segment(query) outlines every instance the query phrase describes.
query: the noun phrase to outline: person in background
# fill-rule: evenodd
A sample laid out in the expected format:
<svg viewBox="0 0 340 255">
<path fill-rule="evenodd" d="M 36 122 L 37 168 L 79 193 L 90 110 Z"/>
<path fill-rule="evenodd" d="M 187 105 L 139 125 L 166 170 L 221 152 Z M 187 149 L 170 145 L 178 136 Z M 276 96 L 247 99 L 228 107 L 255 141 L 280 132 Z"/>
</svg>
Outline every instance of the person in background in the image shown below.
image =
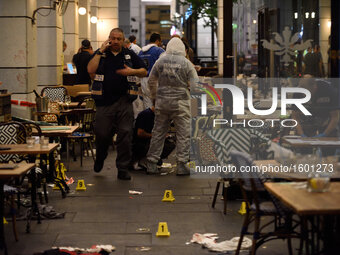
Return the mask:
<svg viewBox="0 0 340 255">
<path fill-rule="evenodd" d="M 89 40 L 86 39 L 81 42 L 81 46 L 78 51 L 73 57 L 72 61 L 76 67 L 77 71 L 75 84 L 91 84 L 91 79 L 89 73 L 88 75 L 87 66 L 93 53 L 93 50 L 91 44 Z"/>
<path fill-rule="evenodd" d="M 66 72 L 67 70 L 67 65 L 65 65 L 64 60 L 65 56 L 63 55 L 66 53 L 64 53 L 67 48 L 67 44 L 64 40 L 63 43 L 63 54 L 61 56 L 61 61 L 62 73 Z"/>
<path fill-rule="evenodd" d="M 315 77 L 324 77 L 324 72 L 322 56 L 319 45 L 315 45 L 314 48 L 313 55 L 314 55 L 315 71 Z"/>
<path fill-rule="evenodd" d="M 176 130 L 176 141 L 177 175 L 190 175 L 190 170 L 186 163 L 189 161 L 190 141 L 190 123 L 191 119 L 190 106 L 190 94 L 189 89 L 191 85 L 195 85 L 198 81 L 197 73 L 192 63 L 186 58 L 185 47 L 180 38 L 172 38 L 169 42 L 166 49 L 166 54 L 160 58 L 158 60 L 153 67 L 148 80 L 148 87 L 150 91 L 151 100 L 156 100 L 155 105 L 155 124 L 152 133 L 151 141 L 149 150 L 147 154 L 147 173 L 151 174 L 155 174 L 159 173 L 157 164 L 163 149 L 164 143 L 169 127 L 171 119 L 174 122 Z"/>
<path fill-rule="evenodd" d="M 138 56 L 143 60 L 147 68 L 148 72 L 148 77 L 153 66 L 157 60 L 164 51 L 160 46 L 162 45 L 162 42 L 160 34 L 156 33 L 152 33 L 150 37 L 150 42 L 148 45 L 144 46 Z M 152 105 L 152 100 L 150 99 L 148 89 L 147 91 L 147 86 L 148 78 L 147 77 L 141 79 L 141 87 L 142 95 L 143 99 L 144 109 L 151 108 L 153 104 Z"/>
<path fill-rule="evenodd" d="M 311 92 L 311 99 L 305 104 L 306 108 L 312 115 L 304 115 L 299 109 L 293 109 L 292 115 L 292 119 L 296 120 L 297 122 L 296 130 L 297 134 L 303 137 L 334 137 L 338 136 L 339 111 L 338 109 L 339 101 L 337 97 L 337 94 L 332 86 L 324 80 L 314 79 L 310 76 L 306 75 L 300 82 L 299 87 L 305 88 Z M 294 98 L 298 98 L 300 94 L 294 94 Z"/>
<path fill-rule="evenodd" d="M 304 75 L 310 75 L 315 76 L 316 74 L 316 65 L 313 58 L 315 58 L 315 57 L 312 52 L 312 47 L 308 47 L 307 52 L 308 53 L 304 56 L 303 61 L 304 65 L 303 70 Z"/>
<path fill-rule="evenodd" d="M 130 43 L 130 46 L 129 44 L 128 49 L 132 50 L 138 55 L 141 50 L 141 48 L 136 44 L 137 42 L 136 37 L 133 35 L 131 35 L 128 39 Z"/>
<path fill-rule="evenodd" d="M 188 45 L 186 46 L 187 52 L 187 56 L 189 60 L 193 63 L 194 63 L 194 52 L 192 48 L 191 48 L 187 39 L 183 37 L 182 36 L 182 40 L 185 45 Z M 188 50 L 187 48 L 188 46 Z"/>
<path fill-rule="evenodd" d="M 94 167 L 94 172 L 99 172 L 103 169 L 104 162 L 108 154 L 107 150 L 112 141 L 113 135 L 117 133 L 117 152 L 116 165 L 118 172 L 118 179 L 125 180 L 132 179 L 128 172 L 132 158 L 132 151 L 133 115 L 132 103 L 128 94 L 129 83 L 128 79 L 135 78 L 132 76 L 143 77 L 147 76 L 147 70 L 143 62 L 133 51 L 123 48 L 124 38 L 124 31 L 119 28 L 115 28 L 110 31 L 109 37 L 94 54 L 88 65 L 88 72 L 92 78 L 102 86 L 97 86 L 96 94 L 93 94 L 96 104 L 95 130 L 96 140 L 96 148 L 97 152 Z"/>
<path fill-rule="evenodd" d="M 191 61 L 189 55 L 190 49 L 192 50 L 189 46 L 187 42 L 185 40 L 181 39 L 183 43 L 185 46 L 186 57 L 189 61 L 190 60 L 194 67 L 197 72 L 199 72 L 201 70 L 201 66 L 197 65 L 194 65 L 193 61 Z M 178 36 L 174 36 L 172 37 L 176 37 Z"/>
</svg>

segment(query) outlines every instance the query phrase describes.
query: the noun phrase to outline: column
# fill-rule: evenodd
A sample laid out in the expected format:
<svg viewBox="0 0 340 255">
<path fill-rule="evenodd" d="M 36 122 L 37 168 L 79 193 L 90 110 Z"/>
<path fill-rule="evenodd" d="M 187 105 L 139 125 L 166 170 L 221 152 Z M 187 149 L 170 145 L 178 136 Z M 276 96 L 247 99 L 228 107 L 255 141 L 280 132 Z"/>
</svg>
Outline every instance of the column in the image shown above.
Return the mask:
<svg viewBox="0 0 340 255">
<path fill-rule="evenodd" d="M 97 33 L 97 37 L 98 45 L 100 46 L 108 37 L 111 30 L 119 26 L 118 13 L 118 0 L 98 0 L 98 6 L 101 6 L 98 8 L 98 12 Z"/>
<path fill-rule="evenodd" d="M 138 44 L 141 46 L 145 44 L 145 40 L 144 43 L 141 39 L 141 25 L 142 21 L 140 15 L 140 8 L 141 4 L 140 0 L 130 0 L 130 14 L 131 22 L 130 20 L 131 28 L 131 34 L 133 34 L 136 36 L 137 40 L 137 44 Z"/>
<path fill-rule="evenodd" d="M 46 86 L 53 86 L 62 84 L 62 50 L 63 46 L 62 27 L 62 17 L 57 11 L 53 10 L 39 10 L 39 14 L 36 15 L 37 21 L 37 41 L 38 55 L 37 53 L 38 61 L 38 87 L 39 91 Z M 38 0 L 37 3 L 38 6 L 49 6 L 50 2 L 49 0 Z"/>
<path fill-rule="evenodd" d="M 119 0 L 119 27 L 124 30 L 125 37 L 129 37 L 131 33 L 130 29 L 130 1 L 123 0 Z"/>
<path fill-rule="evenodd" d="M 67 44 L 67 48 L 64 53 L 64 63 L 72 62 L 72 58 L 75 53 L 77 53 L 78 50 L 80 46 L 79 37 L 79 19 L 78 8 L 79 10 L 78 0 L 69 0 L 68 3 L 68 7 L 63 17 L 63 39 Z"/>
<path fill-rule="evenodd" d="M 329 0 L 319 0 L 319 22 L 320 26 L 319 33 L 319 40 L 320 48 L 323 60 L 324 69 L 327 75 L 328 71 L 328 50 L 330 46 L 328 42 L 328 37 L 329 39 L 331 28 L 331 1 Z"/>
<path fill-rule="evenodd" d="M 90 26 L 90 22 L 91 14 L 92 14 L 91 9 L 90 0 L 79 0 L 79 8 L 82 7 L 86 8 L 86 14 L 84 15 L 79 15 L 79 47 L 82 40 L 86 39 L 90 40 L 91 36 Z"/>
<path fill-rule="evenodd" d="M 223 76 L 223 35 L 223 0 L 218 0 L 218 22 L 217 35 L 218 53 L 218 74 L 221 76 Z"/>
<path fill-rule="evenodd" d="M 90 25 L 90 29 L 91 41 L 90 39 L 93 49 L 95 50 L 100 47 L 100 44 L 98 42 L 98 31 L 97 26 L 99 20 L 95 24 L 91 23 Z M 99 8 L 98 4 L 98 0 L 92 0 L 91 3 L 91 16 L 95 16 L 99 19 L 98 16 L 98 10 Z"/>
<path fill-rule="evenodd" d="M 1 89 L 7 89 L 9 93 L 17 92 L 22 93 L 26 93 L 31 91 L 37 87 L 37 38 L 36 25 L 33 25 L 31 19 L 33 12 L 36 8 L 38 2 L 31 0 L 0 0 L 0 32 L 1 36 L 0 59 L 0 79 L 3 83 L 0 88 Z M 26 118 L 30 118 L 30 110 L 28 107 L 12 105 L 12 116 L 16 116 Z M 32 94 L 12 94 L 12 99 L 32 102 L 33 98 Z"/>
</svg>

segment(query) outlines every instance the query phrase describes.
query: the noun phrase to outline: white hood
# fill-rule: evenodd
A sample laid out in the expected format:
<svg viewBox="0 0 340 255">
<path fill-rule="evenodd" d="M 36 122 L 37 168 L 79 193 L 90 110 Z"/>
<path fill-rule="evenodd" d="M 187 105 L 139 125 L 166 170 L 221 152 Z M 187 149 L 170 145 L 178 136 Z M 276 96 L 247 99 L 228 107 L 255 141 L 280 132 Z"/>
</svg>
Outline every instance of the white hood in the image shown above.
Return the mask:
<svg viewBox="0 0 340 255">
<path fill-rule="evenodd" d="M 167 45 L 166 52 L 167 54 L 180 55 L 184 56 L 185 58 L 186 54 L 185 51 L 185 47 L 183 43 L 180 38 L 175 37 L 171 39 Z"/>
<path fill-rule="evenodd" d="M 150 48 L 154 47 L 158 47 L 156 44 L 152 43 L 151 43 L 147 45 L 142 47 L 142 51 L 145 52 L 149 50 Z"/>
</svg>

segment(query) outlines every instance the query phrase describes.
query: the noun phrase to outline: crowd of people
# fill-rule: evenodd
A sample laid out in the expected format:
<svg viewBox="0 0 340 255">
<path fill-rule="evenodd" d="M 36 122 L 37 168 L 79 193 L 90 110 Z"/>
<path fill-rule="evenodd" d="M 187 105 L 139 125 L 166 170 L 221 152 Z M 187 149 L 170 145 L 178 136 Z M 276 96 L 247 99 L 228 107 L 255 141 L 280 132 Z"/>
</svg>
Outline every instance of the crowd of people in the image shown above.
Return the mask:
<svg viewBox="0 0 340 255">
<path fill-rule="evenodd" d="M 149 44 L 141 48 L 136 43 L 136 37 L 132 35 L 126 39 L 123 30 L 114 27 L 109 34 L 108 38 L 99 49 L 93 51 L 90 41 L 82 40 L 80 49 L 73 57 L 73 62 L 77 69 L 76 84 L 92 84 L 92 96 L 96 103 L 96 115 L 94 129 L 96 140 L 96 159 L 94 165 L 94 171 L 98 173 L 102 170 L 106 158 L 108 154 L 108 149 L 112 142 L 114 134 L 117 134 L 116 141 L 117 152 L 116 165 L 118 172 L 118 179 L 125 180 L 131 180 L 129 169 L 145 169 L 148 174 L 159 174 L 162 162 L 176 147 L 177 169 L 177 175 L 189 175 L 190 171 L 187 165 L 189 160 L 190 142 L 190 86 L 199 80 L 194 64 L 189 60 L 192 52 L 186 41 L 178 36 L 172 37 L 164 51 L 160 34 L 154 32 L 149 39 Z M 141 99 L 143 103 L 142 109 L 135 109 L 132 104 L 136 98 Z M 176 139 L 168 133 L 172 123 L 176 128 Z M 131 93 L 134 86 L 140 86 L 140 94 L 136 95 Z"/>
</svg>

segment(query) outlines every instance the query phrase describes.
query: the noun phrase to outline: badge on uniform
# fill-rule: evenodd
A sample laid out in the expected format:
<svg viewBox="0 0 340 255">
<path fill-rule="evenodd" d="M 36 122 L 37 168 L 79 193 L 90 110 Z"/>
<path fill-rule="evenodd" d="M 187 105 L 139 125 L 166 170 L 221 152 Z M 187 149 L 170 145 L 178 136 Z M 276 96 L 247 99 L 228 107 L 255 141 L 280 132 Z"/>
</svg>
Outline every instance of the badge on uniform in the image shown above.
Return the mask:
<svg viewBox="0 0 340 255">
<path fill-rule="evenodd" d="M 96 74 L 94 80 L 97 81 L 104 81 L 104 75 L 98 74 Z"/>
<path fill-rule="evenodd" d="M 125 59 L 127 60 L 131 59 L 131 56 L 127 54 L 126 56 L 125 54 Z"/>
<path fill-rule="evenodd" d="M 137 83 L 139 81 L 138 77 L 134 76 L 127 76 L 127 81 L 131 83 Z"/>
</svg>

